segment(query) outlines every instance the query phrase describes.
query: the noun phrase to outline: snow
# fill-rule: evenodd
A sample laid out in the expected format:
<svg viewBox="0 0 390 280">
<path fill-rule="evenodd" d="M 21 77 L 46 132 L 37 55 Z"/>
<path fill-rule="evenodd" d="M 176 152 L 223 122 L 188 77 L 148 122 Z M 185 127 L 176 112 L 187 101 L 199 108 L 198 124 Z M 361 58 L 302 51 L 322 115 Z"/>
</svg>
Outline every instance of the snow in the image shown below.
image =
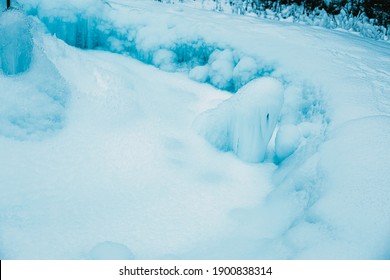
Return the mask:
<svg viewBox="0 0 390 280">
<path fill-rule="evenodd" d="M 10 76 L 0 72 L 0 247 L 0 258 L 5 259 L 97 259 L 103 258 L 150 259 L 389 259 L 389 253 L 390 181 L 388 167 L 390 135 L 389 64 L 390 51 L 386 42 L 376 41 L 335 30 L 331 31 L 288 22 L 276 22 L 199 10 L 182 5 L 163 5 L 154 1 L 56 1 L 20 0 L 21 7 L 30 15 L 32 42 L 31 63 L 25 72 Z"/>
</svg>

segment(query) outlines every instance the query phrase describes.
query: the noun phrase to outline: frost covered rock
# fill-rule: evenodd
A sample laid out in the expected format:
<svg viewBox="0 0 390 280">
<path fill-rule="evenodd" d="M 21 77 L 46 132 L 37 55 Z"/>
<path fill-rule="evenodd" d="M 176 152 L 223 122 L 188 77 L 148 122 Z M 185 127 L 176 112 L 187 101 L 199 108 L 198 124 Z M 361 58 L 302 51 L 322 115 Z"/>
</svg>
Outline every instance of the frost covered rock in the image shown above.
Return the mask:
<svg viewBox="0 0 390 280">
<path fill-rule="evenodd" d="M 249 57 L 242 57 L 238 63 L 235 67 L 233 73 L 233 78 L 236 91 L 238 89 L 256 77 L 257 73 L 257 64 L 255 60 L 253 58 Z"/>
<path fill-rule="evenodd" d="M 276 135 L 275 142 L 275 154 L 278 161 L 282 161 L 283 160 L 295 152 L 299 145 L 301 138 L 301 133 L 299 129 L 299 128 L 294 125 L 284 125 L 279 128 L 279 129 Z"/>
<path fill-rule="evenodd" d="M 267 77 L 257 79 L 249 83 L 241 89 L 236 94 L 226 101 L 222 103 L 216 108 L 208 111 L 201 115 L 196 124 L 199 131 L 208 141 L 219 149 L 225 151 L 232 151 L 241 159 L 248 162 L 262 162 L 264 158 L 267 146 L 275 128 L 283 103 L 283 88 L 280 82 L 276 79 Z"/>
<path fill-rule="evenodd" d="M 217 50 L 211 54 L 209 61 L 210 67 L 209 75 L 210 79 L 210 83 L 216 87 L 222 89 L 229 89 L 231 86 L 233 76 L 234 64 L 234 59 L 232 51 L 228 50 L 221 51 Z"/>
<path fill-rule="evenodd" d="M 134 256 L 130 249 L 126 246 L 122 244 L 109 241 L 105 241 L 105 242 L 98 243 L 90 252 L 89 257 L 94 260 L 133 260 Z"/>
<path fill-rule="evenodd" d="M 172 72 L 176 71 L 176 67 L 175 67 L 177 59 L 176 54 L 173 52 L 169 50 L 163 49 L 159 49 L 161 50 L 156 51 L 153 56 L 153 65 L 154 65 L 164 71 L 171 72 Z"/>
<path fill-rule="evenodd" d="M 209 66 L 207 65 L 203 66 L 197 66 L 192 69 L 189 73 L 189 78 L 196 81 L 201 82 L 203 83 L 207 81 L 208 77 L 209 70 Z"/>
<path fill-rule="evenodd" d="M 33 44 L 31 30 L 31 26 L 28 18 L 22 13 L 16 10 L 9 10 L 0 14 L 0 65 L 2 73 L 6 75 L 13 75 L 25 72 L 29 69 L 32 60 Z"/>
</svg>

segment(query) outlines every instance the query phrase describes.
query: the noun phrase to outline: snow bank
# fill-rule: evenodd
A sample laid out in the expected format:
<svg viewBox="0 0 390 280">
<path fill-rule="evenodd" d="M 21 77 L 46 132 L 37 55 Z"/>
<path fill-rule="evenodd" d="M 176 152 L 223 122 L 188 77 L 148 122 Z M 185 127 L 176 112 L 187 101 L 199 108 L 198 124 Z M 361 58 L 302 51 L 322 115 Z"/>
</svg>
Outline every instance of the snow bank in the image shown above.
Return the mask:
<svg viewBox="0 0 390 280">
<path fill-rule="evenodd" d="M 283 87 L 280 82 L 272 78 L 259 78 L 249 83 L 237 92 L 233 97 L 222 103 L 216 108 L 204 113 L 196 123 L 196 127 L 206 140 L 219 149 L 225 151 L 232 151 L 241 159 L 248 162 L 262 162 L 264 158 L 268 143 L 276 126 L 283 103 Z"/>
<path fill-rule="evenodd" d="M 315 204 L 307 210 L 308 215 L 319 225 L 326 225 L 330 239 L 326 242 L 318 242 L 317 245 L 298 253 L 301 258 L 312 257 L 321 254 L 324 258 L 369 259 L 377 258 L 382 259 L 388 259 L 390 250 L 389 238 L 390 226 L 389 220 L 390 214 L 390 181 L 387 162 L 390 157 L 390 116 L 380 115 L 355 120 L 347 123 L 331 135 L 329 141 L 325 143 L 320 152 L 322 156 L 319 167 L 323 175 L 323 183 L 321 189 L 321 196 Z M 331 236 L 339 237 L 334 241 Z"/>
<path fill-rule="evenodd" d="M 201 110 L 199 105 L 221 93 L 211 86 L 195 83 L 179 73 L 166 73 L 125 56 L 99 51 L 86 51 L 74 48 L 49 35 L 44 35 L 44 45 L 39 45 L 53 62 L 60 73 L 71 86 L 72 98 L 66 106 L 64 127 L 60 132 L 36 141 L 20 141 L 0 136 L 0 193 L 1 216 L 0 223 L 2 256 L 7 259 L 78 259 L 107 258 L 111 256 L 129 258 L 128 250 L 117 248 L 111 242 L 118 243 L 130 249 L 137 259 L 161 259 L 175 256 L 179 259 L 186 252 L 203 247 L 204 242 L 229 232 L 230 222 L 227 214 L 230 209 L 256 203 L 269 191 L 270 184 L 267 179 L 274 167 L 268 165 L 249 166 L 233 156 L 219 152 L 208 144 L 191 129 L 191 123 Z M 19 85 L 7 83 L 11 93 Z M 110 241 L 109 246 L 100 243 L 105 240 Z M 46 108 L 40 105 L 39 110 L 44 112 Z M 41 68 L 42 75 L 50 75 Z M 29 89 L 36 87 L 29 81 Z"/>
<path fill-rule="evenodd" d="M 294 172 L 290 182 L 285 182 L 286 186 L 292 187 L 291 210 L 298 219 L 291 222 L 291 227 L 281 239 L 290 244 L 288 250 L 292 258 L 314 259 L 387 259 L 389 255 L 389 239 L 390 226 L 388 218 L 390 214 L 390 195 L 388 169 L 385 163 L 390 156 L 388 145 L 390 138 L 390 118 L 386 116 L 374 116 L 349 122 L 333 133 L 319 151 L 317 169 L 318 182 L 314 186 L 309 172 L 302 170 Z M 305 201 L 305 207 L 299 209 L 297 201 Z M 287 201 L 284 195 L 279 193 L 279 200 Z"/>
<path fill-rule="evenodd" d="M 15 10 L 9 10 L 0 14 L 0 64 L 2 73 L 6 75 L 13 75 L 25 72 L 29 69 L 32 60 L 33 48 L 33 44 L 31 30 L 31 24 L 29 20 L 22 12 Z"/>
</svg>

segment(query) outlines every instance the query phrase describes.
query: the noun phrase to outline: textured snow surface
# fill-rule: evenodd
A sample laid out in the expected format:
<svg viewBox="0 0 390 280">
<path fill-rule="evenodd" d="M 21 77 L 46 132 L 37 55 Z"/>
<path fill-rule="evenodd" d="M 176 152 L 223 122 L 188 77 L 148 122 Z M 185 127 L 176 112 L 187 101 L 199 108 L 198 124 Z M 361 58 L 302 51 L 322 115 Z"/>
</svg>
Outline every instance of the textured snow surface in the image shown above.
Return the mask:
<svg viewBox="0 0 390 280">
<path fill-rule="evenodd" d="M 388 168 L 390 133 L 390 51 L 387 43 L 358 37 L 351 34 L 298 25 L 216 13 L 152 1 L 54 1 L 20 0 L 21 8 L 28 12 L 32 38 L 31 63 L 26 71 L 13 75 L 0 74 L 0 259 L 258 259 L 381 259 L 390 257 L 390 179 Z"/>
</svg>

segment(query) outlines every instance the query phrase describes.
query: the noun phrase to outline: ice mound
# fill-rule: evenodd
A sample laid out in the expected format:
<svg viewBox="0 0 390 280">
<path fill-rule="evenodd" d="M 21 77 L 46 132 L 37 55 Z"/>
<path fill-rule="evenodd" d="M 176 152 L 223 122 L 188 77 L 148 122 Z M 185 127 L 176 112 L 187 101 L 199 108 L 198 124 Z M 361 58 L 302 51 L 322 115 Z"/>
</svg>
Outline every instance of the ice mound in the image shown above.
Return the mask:
<svg viewBox="0 0 390 280">
<path fill-rule="evenodd" d="M 109 241 L 105 241 L 105 242 L 98 243 L 89 253 L 89 257 L 94 260 L 130 260 L 134 259 L 134 256 L 130 249 L 126 246 L 122 244 Z"/>
<path fill-rule="evenodd" d="M 275 153 L 277 161 L 282 161 L 286 158 L 293 154 L 298 147 L 302 136 L 300 131 L 297 126 L 291 125 L 292 124 L 288 125 L 284 125 L 280 127 L 276 135 L 275 144 Z"/>
<path fill-rule="evenodd" d="M 31 26 L 28 18 L 24 14 L 17 10 L 9 10 L 0 14 L 0 67 L 2 73 L 6 75 L 15 75 L 27 71 L 31 65 L 33 49 L 33 43 L 31 31 Z"/>
<path fill-rule="evenodd" d="M 283 86 L 278 80 L 268 77 L 263 77 L 250 82 L 229 99 L 220 104 L 218 107 L 210 110 L 201 115 L 195 124 L 200 133 L 204 136 L 206 140 L 219 149 L 225 151 L 232 151 L 241 159 L 248 162 L 263 162 L 267 146 L 275 128 L 283 103 Z"/>
</svg>

